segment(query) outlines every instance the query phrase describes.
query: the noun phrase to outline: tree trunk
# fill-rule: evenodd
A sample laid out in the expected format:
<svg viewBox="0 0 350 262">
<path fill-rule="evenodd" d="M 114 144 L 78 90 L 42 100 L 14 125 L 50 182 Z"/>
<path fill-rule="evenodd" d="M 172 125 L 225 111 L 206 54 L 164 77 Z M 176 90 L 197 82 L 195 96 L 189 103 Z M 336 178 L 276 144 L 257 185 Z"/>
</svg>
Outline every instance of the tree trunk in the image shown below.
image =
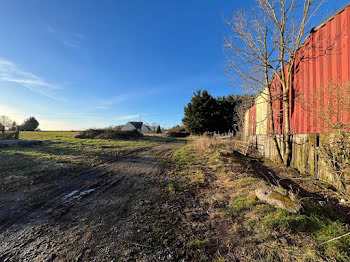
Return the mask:
<svg viewBox="0 0 350 262">
<path fill-rule="evenodd" d="M 283 158 L 283 162 L 285 166 L 289 166 L 290 164 L 291 157 L 292 153 L 292 148 L 291 137 L 290 126 L 289 107 L 289 91 L 287 87 L 286 89 L 283 93 L 283 103 L 284 117 L 285 137 L 286 137 L 285 142 L 285 146 L 286 150 L 284 155 Z"/>
<path fill-rule="evenodd" d="M 277 137 L 276 137 L 274 121 L 273 112 L 273 104 L 271 94 L 269 88 L 268 89 L 268 95 L 269 103 L 268 103 L 270 127 L 270 131 L 272 134 L 273 144 L 274 148 L 277 153 L 277 157 L 276 162 L 280 164 L 284 163 L 283 162 L 283 159 L 280 147 L 278 143 Z M 268 133 L 267 135 L 269 135 Z"/>
</svg>

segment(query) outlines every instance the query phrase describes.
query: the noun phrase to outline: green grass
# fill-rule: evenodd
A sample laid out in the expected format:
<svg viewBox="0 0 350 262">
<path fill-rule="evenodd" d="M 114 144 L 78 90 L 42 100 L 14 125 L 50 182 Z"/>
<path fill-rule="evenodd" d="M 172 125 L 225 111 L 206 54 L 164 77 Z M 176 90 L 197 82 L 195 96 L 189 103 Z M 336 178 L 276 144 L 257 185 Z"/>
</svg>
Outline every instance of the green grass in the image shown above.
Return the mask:
<svg viewBox="0 0 350 262">
<path fill-rule="evenodd" d="M 101 154 L 102 153 L 111 153 L 123 150 L 129 150 L 154 146 L 162 142 L 142 140 L 115 140 L 93 139 L 80 139 L 74 138 L 75 132 L 46 131 L 36 132 L 24 132 L 20 132 L 20 139 L 37 140 L 50 140 L 51 142 L 44 146 L 30 147 L 13 147 L 2 149 L 0 152 L 4 154 L 30 156 L 39 159 L 54 159 L 58 161 L 77 163 L 92 160 L 97 161 Z"/>
<path fill-rule="evenodd" d="M 238 215 L 244 211 L 250 209 L 259 203 L 256 199 L 255 197 L 241 197 L 243 198 L 239 198 L 235 199 L 231 204 L 230 202 L 228 213 L 235 216 Z"/>
<path fill-rule="evenodd" d="M 189 185 L 196 186 L 202 186 L 207 184 L 208 179 L 205 173 L 201 169 L 201 164 L 202 164 L 200 156 L 189 148 L 189 146 L 183 146 L 178 149 L 174 151 L 171 157 L 170 161 L 174 164 L 175 168 L 177 174 L 183 177 L 189 181 Z"/>
<path fill-rule="evenodd" d="M 63 166 L 72 170 L 83 170 L 91 166 L 93 166 L 106 160 L 114 158 L 116 155 L 121 154 L 125 151 L 155 146 L 165 142 L 154 140 L 150 141 L 146 139 L 124 140 L 83 139 L 74 138 L 75 132 L 48 131 L 32 132 L 21 131 L 20 134 L 20 139 L 35 140 L 43 140 L 47 142 L 42 145 L 29 147 L 12 146 L 10 147 L 0 148 L 0 170 L 1 168 L 0 182 L 3 191 L 14 190 L 23 186 L 29 186 L 40 178 L 40 180 L 47 179 L 64 171 L 59 169 Z M 65 175 L 79 173 L 77 172 L 69 171 Z"/>
<path fill-rule="evenodd" d="M 305 212 L 302 214 L 292 214 L 278 208 L 262 218 L 261 223 L 267 229 L 279 232 L 290 232 L 296 234 L 300 232 L 304 232 L 310 234 L 315 241 L 320 244 L 326 241 L 349 232 L 349 226 L 330 209 L 315 203 L 310 203 L 305 208 Z M 350 261 L 350 236 L 348 236 L 338 240 L 319 246 L 320 250 L 324 253 L 326 257 L 330 257 L 335 258 L 339 261 Z"/>
<path fill-rule="evenodd" d="M 206 245 L 206 241 L 203 241 L 198 238 L 195 238 L 193 239 L 189 241 L 188 241 L 186 245 L 191 248 L 198 248 L 204 245 L 205 243 Z"/>
<path fill-rule="evenodd" d="M 186 166 L 191 165 L 197 164 L 199 161 L 199 157 L 196 153 L 192 152 L 188 146 L 184 146 L 180 148 L 176 150 L 175 150 L 172 156 L 177 166 L 182 167 Z"/>
<path fill-rule="evenodd" d="M 144 147 L 153 146 L 160 143 L 160 142 L 144 140 L 141 139 L 137 140 L 123 140 L 101 139 L 78 139 L 73 137 L 78 133 L 76 132 L 54 131 L 45 131 L 37 132 L 22 131 L 20 134 L 20 139 L 37 140 L 49 140 L 57 144 L 61 143 L 64 145 L 60 147 L 70 148 L 74 148 L 78 147 L 99 149 L 103 148 L 124 149 L 140 148 Z"/>
<path fill-rule="evenodd" d="M 63 139 L 67 138 L 67 139 L 71 138 L 79 132 L 69 131 L 42 131 L 38 132 L 26 131 L 21 131 L 19 135 L 19 139 L 36 140 L 44 140 L 59 139 Z"/>
</svg>

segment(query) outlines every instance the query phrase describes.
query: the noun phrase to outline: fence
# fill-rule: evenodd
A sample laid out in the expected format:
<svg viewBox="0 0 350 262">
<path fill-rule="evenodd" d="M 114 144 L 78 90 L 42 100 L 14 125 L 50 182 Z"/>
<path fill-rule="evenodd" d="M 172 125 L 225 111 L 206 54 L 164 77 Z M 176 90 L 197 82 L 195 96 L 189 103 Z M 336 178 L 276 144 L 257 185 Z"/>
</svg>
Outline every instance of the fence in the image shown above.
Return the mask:
<svg viewBox="0 0 350 262">
<path fill-rule="evenodd" d="M 18 126 L 15 131 L 11 132 L 5 132 L 5 128 L 3 125 L 1 129 L 0 140 L 13 139 L 18 139 L 19 137 L 19 131 Z"/>
</svg>

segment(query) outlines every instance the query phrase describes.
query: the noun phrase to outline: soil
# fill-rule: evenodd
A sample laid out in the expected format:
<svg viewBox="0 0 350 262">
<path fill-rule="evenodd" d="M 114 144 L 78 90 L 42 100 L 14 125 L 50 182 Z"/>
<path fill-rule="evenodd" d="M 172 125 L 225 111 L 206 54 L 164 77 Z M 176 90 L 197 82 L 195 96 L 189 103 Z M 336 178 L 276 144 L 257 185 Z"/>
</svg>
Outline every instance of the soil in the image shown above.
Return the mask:
<svg viewBox="0 0 350 262">
<path fill-rule="evenodd" d="M 134 243 L 135 236 L 142 233 L 138 227 L 142 214 L 139 213 L 140 207 L 146 203 L 152 203 L 163 197 L 160 189 L 161 185 L 163 169 L 163 156 L 174 149 L 182 145 L 182 143 L 167 143 L 153 148 L 139 149 L 131 151 L 88 170 L 82 172 L 77 178 L 66 181 L 56 180 L 56 193 L 52 193 L 40 202 L 45 204 L 31 205 L 24 192 L 12 192 L 1 196 L 0 247 L 0 261 L 118 261 L 130 258 L 131 247 L 143 247 L 142 243 Z M 152 254 L 143 256 L 150 260 L 157 260 L 158 250 L 153 250 Z M 21 210 L 21 212 L 14 212 L 14 210 Z"/>
</svg>

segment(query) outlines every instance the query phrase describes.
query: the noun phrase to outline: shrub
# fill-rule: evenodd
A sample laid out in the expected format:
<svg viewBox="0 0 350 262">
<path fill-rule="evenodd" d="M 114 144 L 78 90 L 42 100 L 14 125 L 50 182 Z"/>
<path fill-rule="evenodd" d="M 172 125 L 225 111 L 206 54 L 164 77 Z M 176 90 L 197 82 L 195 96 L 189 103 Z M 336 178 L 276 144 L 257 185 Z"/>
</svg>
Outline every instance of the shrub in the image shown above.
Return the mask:
<svg viewBox="0 0 350 262">
<path fill-rule="evenodd" d="M 201 136 L 197 136 L 192 140 L 190 144 L 191 148 L 195 150 L 200 153 L 203 153 L 208 152 L 209 149 L 216 148 L 225 148 L 229 150 L 233 150 L 234 142 L 233 140 L 227 139 L 217 139 L 205 135 Z"/>
<path fill-rule="evenodd" d="M 188 132 L 173 132 L 171 131 L 167 133 L 167 135 L 174 138 L 177 137 L 186 137 L 190 135 L 190 133 Z"/>
<path fill-rule="evenodd" d="M 327 165 L 329 167 L 336 185 L 341 191 L 346 192 L 348 188 L 347 182 L 350 176 L 350 134 L 340 127 L 339 129 L 335 131 L 329 139 L 325 139 L 321 144 L 319 148 L 319 156 Z"/>
<path fill-rule="evenodd" d="M 131 131 L 119 131 L 111 129 L 87 129 L 89 130 L 82 131 L 75 135 L 75 138 L 88 139 L 123 139 L 136 138 L 143 137 L 143 134 L 142 134 L 135 130 Z"/>
<path fill-rule="evenodd" d="M 190 132 L 186 131 L 185 127 L 177 125 L 178 126 L 175 126 L 169 130 L 168 129 L 167 135 L 171 137 L 186 137 L 190 135 Z"/>
<path fill-rule="evenodd" d="M 33 117 L 29 117 L 29 118 L 24 121 L 24 122 L 20 127 L 21 130 L 26 131 L 33 131 L 39 126 L 39 122 Z"/>
</svg>

